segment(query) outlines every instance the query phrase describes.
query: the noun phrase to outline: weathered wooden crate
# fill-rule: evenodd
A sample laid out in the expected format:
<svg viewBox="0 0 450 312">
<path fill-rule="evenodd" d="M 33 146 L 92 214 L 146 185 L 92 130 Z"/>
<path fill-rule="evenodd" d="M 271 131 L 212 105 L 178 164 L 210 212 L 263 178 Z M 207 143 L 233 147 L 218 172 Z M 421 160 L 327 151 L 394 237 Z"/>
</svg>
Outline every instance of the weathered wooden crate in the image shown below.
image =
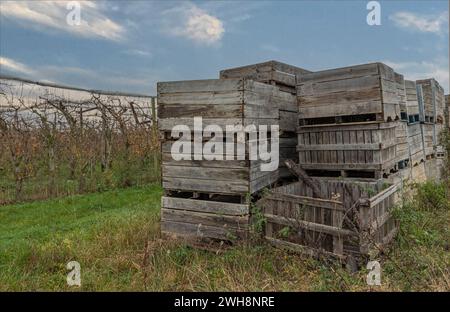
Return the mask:
<svg viewBox="0 0 450 312">
<path fill-rule="evenodd" d="M 421 125 L 421 129 L 422 139 L 424 150 L 425 155 L 427 158 L 434 157 L 434 152 L 435 124 L 431 123 L 422 123 Z"/>
<path fill-rule="evenodd" d="M 419 122 L 419 105 L 416 87 L 416 83 L 415 81 L 405 80 L 406 98 L 406 107 L 408 118 L 409 123 Z"/>
<path fill-rule="evenodd" d="M 409 161 L 410 156 L 409 152 L 408 137 L 408 133 L 407 129 L 408 125 L 407 121 L 403 121 L 396 122 L 397 126 L 396 127 L 396 161 L 400 168 L 398 169 L 403 169 L 407 164 Z"/>
<path fill-rule="evenodd" d="M 162 184 L 164 189 L 218 194 L 237 195 L 245 196 L 247 193 L 252 194 L 273 183 L 278 179 L 278 170 L 272 171 L 261 171 L 262 160 L 248 160 L 248 150 L 245 154 L 245 159 L 240 160 L 236 159 L 230 160 L 226 160 L 227 153 L 224 151 L 223 156 L 224 160 L 195 160 L 196 155 L 192 153 L 191 160 L 175 160 L 171 152 L 172 146 L 176 140 L 165 140 L 162 144 Z"/>
<path fill-rule="evenodd" d="M 291 173 L 287 169 L 284 164 L 283 160 L 287 158 L 296 160 L 298 156 L 295 150 L 297 143 L 297 138 L 296 131 L 298 124 L 298 109 L 296 95 L 296 76 L 311 72 L 304 69 L 290 65 L 275 61 L 266 62 L 239 67 L 222 70 L 220 73 L 220 79 L 239 78 L 246 78 L 276 86 L 283 92 L 272 95 L 273 104 L 278 106 L 279 110 L 280 144 L 280 163 L 279 178 L 285 178 L 290 177 Z"/>
<path fill-rule="evenodd" d="M 313 198 L 312 189 L 303 182 L 298 182 L 272 189 L 260 200 L 256 204 L 262 211 L 266 220 L 265 231 L 265 238 L 276 246 L 292 249 L 312 255 L 329 255 L 344 259 L 351 256 L 357 259 L 376 255 L 392 241 L 399 226 L 390 214 L 398 199 L 399 184 L 385 187 L 384 183 L 336 179 L 337 180 L 317 179 L 321 192 L 320 198 Z"/>
<path fill-rule="evenodd" d="M 195 155 L 192 150 L 190 159 L 177 161 L 173 159 L 172 147 L 178 138 L 171 138 L 170 133 L 174 126 L 183 125 L 193 129 L 194 117 L 202 116 L 202 129 L 193 131 L 194 135 L 208 126 L 213 125 L 220 126 L 224 132 L 228 125 L 256 126 L 265 125 L 278 125 L 279 112 L 278 105 L 273 99 L 282 93 L 277 87 L 245 79 L 208 80 L 165 82 L 158 83 L 159 127 L 165 138 L 162 144 L 162 183 L 164 189 L 218 194 L 239 195 L 251 194 L 276 181 L 278 177 L 278 171 L 261 171 L 261 160 L 250 160 L 248 150 L 251 143 L 259 140 L 253 140 L 249 134 L 242 138 L 237 138 L 237 142 L 245 144 L 246 151 L 243 159 L 237 159 L 236 155 L 232 154 L 232 160 L 205 160 L 201 155 Z M 230 154 L 227 148 L 223 148 L 224 159 Z M 190 141 L 194 139 L 192 134 Z M 208 137 L 202 139 L 208 141 Z"/>
<path fill-rule="evenodd" d="M 193 117 L 201 116 L 203 120 L 203 127 L 211 124 L 221 126 L 224 130 L 227 125 L 274 124 L 278 124 L 279 114 L 277 104 L 273 102 L 274 95 L 281 93 L 277 88 L 266 84 L 246 79 L 212 79 L 210 80 L 202 80 L 161 82 L 157 83 L 158 103 L 159 129 L 163 131 L 171 131 L 175 125 L 184 125 L 193 126 Z"/>
<path fill-rule="evenodd" d="M 188 194 L 180 192 L 169 196 L 163 196 L 161 200 L 161 232 L 165 235 L 173 235 L 182 238 L 197 240 L 202 240 L 213 239 L 218 240 L 233 241 L 246 238 L 248 234 L 249 223 L 250 217 L 249 204 L 240 203 L 238 198 L 235 202 L 230 202 L 230 198 L 221 199 L 220 195 L 209 198 L 193 198 Z"/>
<path fill-rule="evenodd" d="M 406 93 L 404 76 L 398 73 L 394 73 L 395 80 L 396 84 L 398 98 L 399 102 L 400 110 L 400 114 L 401 120 L 408 120 L 407 115 L 407 98 Z"/>
<path fill-rule="evenodd" d="M 298 76 L 297 92 L 300 118 L 303 124 L 318 124 L 375 121 L 392 121 L 400 119 L 400 103 L 394 70 L 385 64 L 379 63 L 367 64 L 315 72 Z"/>
<path fill-rule="evenodd" d="M 411 162 L 413 166 L 418 164 L 424 161 L 425 157 L 423 141 L 422 136 L 421 124 L 417 123 L 412 124 L 408 124 L 407 128 L 408 136 L 408 145 Z"/>
<path fill-rule="evenodd" d="M 426 122 L 444 124 L 445 120 L 444 113 L 445 115 L 445 100 L 444 91 L 442 87 L 435 79 L 431 78 L 432 79 L 428 79 L 420 80 L 416 81 L 418 98 L 421 117 L 421 121 Z"/>
<path fill-rule="evenodd" d="M 246 78 L 275 85 L 277 85 L 282 90 L 294 94 L 296 93 L 295 87 L 296 85 L 296 76 L 305 74 L 306 73 L 311 73 L 308 70 L 276 61 L 270 61 L 256 64 L 239 67 L 231 68 L 220 71 L 220 79 L 231 78 Z"/>
<path fill-rule="evenodd" d="M 299 127 L 298 134 L 298 140 L 299 164 L 304 170 L 337 171 L 341 171 L 341 176 L 358 177 L 364 177 L 381 178 L 384 172 L 386 174 L 396 166 L 396 122 L 384 123 L 373 122 L 371 123 L 360 123 L 340 125 L 312 126 L 307 126 Z M 366 173 L 372 174 L 372 176 L 366 175 Z"/>
</svg>

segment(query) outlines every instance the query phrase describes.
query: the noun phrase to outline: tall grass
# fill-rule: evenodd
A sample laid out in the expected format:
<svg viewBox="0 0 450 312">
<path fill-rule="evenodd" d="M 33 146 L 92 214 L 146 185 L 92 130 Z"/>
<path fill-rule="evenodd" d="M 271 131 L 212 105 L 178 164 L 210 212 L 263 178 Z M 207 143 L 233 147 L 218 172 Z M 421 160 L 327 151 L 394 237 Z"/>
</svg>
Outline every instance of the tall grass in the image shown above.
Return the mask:
<svg viewBox="0 0 450 312">
<path fill-rule="evenodd" d="M 151 186 L 143 188 L 131 188 L 47 201 L 0 207 L 0 290 L 109 291 L 113 290 L 160 291 L 360 291 L 376 290 L 398 291 L 411 290 L 428 290 L 435 291 L 450 290 L 448 265 L 450 261 L 449 244 L 449 208 L 440 204 L 439 192 L 431 192 L 411 199 L 402 209 L 395 212 L 401 224 L 400 232 L 390 251 L 380 257 L 382 272 L 382 286 L 366 285 L 366 272 L 364 268 L 356 274 L 350 274 L 338 263 L 332 262 L 326 263 L 273 248 L 262 241 L 243 242 L 231 247 L 218 245 L 209 251 L 193 248 L 180 241 L 161 238 L 159 229 L 160 187 Z M 81 265 L 82 287 L 69 287 L 66 283 L 67 270 L 65 266 L 70 260 L 77 260 Z"/>
</svg>

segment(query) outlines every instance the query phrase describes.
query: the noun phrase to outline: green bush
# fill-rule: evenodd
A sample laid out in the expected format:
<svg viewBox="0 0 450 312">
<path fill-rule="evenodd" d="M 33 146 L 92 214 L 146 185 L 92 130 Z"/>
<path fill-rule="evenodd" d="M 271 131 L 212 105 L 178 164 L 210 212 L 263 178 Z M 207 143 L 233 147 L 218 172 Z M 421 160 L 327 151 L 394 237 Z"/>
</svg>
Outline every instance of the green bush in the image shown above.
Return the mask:
<svg viewBox="0 0 450 312">
<path fill-rule="evenodd" d="M 416 185 L 415 189 L 417 193 L 416 198 L 416 204 L 418 208 L 430 211 L 445 209 L 450 209 L 450 201 L 448 197 L 448 191 L 446 183 L 438 183 L 429 181 L 422 184 Z"/>
</svg>

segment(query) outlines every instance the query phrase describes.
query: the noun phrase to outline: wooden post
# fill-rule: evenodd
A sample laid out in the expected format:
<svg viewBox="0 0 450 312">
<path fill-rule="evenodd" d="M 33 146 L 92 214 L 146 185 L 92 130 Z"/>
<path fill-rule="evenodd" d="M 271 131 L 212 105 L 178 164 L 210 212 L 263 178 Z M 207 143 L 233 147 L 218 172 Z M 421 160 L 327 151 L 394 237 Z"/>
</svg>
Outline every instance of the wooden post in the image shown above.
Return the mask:
<svg viewBox="0 0 450 312">
<path fill-rule="evenodd" d="M 310 186 L 313 192 L 313 196 L 317 198 L 321 198 L 323 196 L 322 195 L 318 186 L 309 176 L 304 170 L 293 161 L 290 159 L 286 159 L 288 160 L 285 160 L 286 167 L 295 175 L 300 179 L 304 181 L 308 186 Z"/>
<path fill-rule="evenodd" d="M 156 107 L 156 99 L 155 97 L 151 97 L 151 107 L 152 129 L 152 141 L 158 143 L 158 149 L 154 151 L 153 155 L 153 159 L 154 171 L 159 173 L 157 176 L 158 181 L 162 181 L 161 176 L 162 172 L 161 171 L 161 167 L 159 164 L 159 160 L 160 148 L 158 134 L 157 122 Z"/>
</svg>

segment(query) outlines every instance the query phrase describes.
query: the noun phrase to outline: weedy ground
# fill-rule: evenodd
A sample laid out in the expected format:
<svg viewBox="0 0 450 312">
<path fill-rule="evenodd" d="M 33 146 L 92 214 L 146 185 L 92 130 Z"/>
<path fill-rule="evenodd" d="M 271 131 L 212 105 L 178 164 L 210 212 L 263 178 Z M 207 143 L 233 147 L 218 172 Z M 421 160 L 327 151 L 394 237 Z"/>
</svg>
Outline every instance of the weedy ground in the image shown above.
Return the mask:
<svg viewBox="0 0 450 312">
<path fill-rule="evenodd" d="M 83 195 L 72 196 L 67 198 L 4 206 L 0 206 L 0 291 L 46 290 L 55 291 L 230 291 L 399 291 L 421 290 L 440 291 L 450 290 L 450 260 L 449 243 L 450 205 L 445 184 L 426 183 L 418 186 L 415 197 L 408 200 L 402 208 L 395 210 L 401 225 L 400 232 L 390 251 L 380 258 L 382 273 L 380 286 L 368 286 L 366 282 L 367 270 L 363 269 L 357 273 L 349 274 L 339 263 L 325 263 L 273 248 L 258 240 L 240 244 L 214 252 L 192 248 L 179 241 L 161 239 L 159 229 L 159 215 L 161 188 L 155 185 Z M 67 286 L 66 278 L 68 271 L 65 265 L 72 260 L 78 261 L 81 266 L 81 287 Z"/>
</svg>

